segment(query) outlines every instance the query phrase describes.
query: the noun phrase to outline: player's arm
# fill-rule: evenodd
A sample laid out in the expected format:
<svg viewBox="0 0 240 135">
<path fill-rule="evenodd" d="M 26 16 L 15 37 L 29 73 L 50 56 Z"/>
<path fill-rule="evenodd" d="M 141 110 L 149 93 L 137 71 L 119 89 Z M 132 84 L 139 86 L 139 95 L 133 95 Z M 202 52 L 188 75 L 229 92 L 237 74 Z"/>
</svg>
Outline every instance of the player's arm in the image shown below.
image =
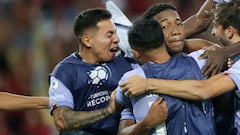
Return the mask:
<svg viewBox="0 0 240 135">
<path fill-rule="evenodd" d="M 119 135 L 146 135 L 150 134 L 153 128 L 155 128 L 166 120 L 168 112 L 168 109 L 166 101 L 164 101 L 162 97 L 159 97 L 151 106 L 147 114 L 143 120 L 137 123 L 136 124 L 135 120 L 127 119 L 121 120 L 119 125 L 118 134 Z"/>
<path fill-rule="evenodd" d="M 169 80 L 161 80 L 151 79 L 147 82 L 151 83 L 147 86 L 149 86 L 149 91 L 151 92 L 155 92 L 169 95 L 183 98 L 188 99 L 199 100 L 203 100 L 215 97 L 232 90 L 236 89 L 236 86 L 234 82 L 229 76 L 220 74 L 216 74 L 218 75 L 213 76 L 206 80 L 185 80 L 181 81 Z"/>
<path fill-rule="evenodd" d="M 62 132 L 63 131 L 83 128 L 96 123 L 97 122 L 103 119 L 117 111 L 120 107 L 118 109 L 117 107 L 113 101 L 115 101 L 115 92 L 112 92 L 110 102 L 108 106 L 104 108 L 91 111 L 75 111 L 69 107 L 65 106 L 63 106 L 59 107 L 54 110 L 53 111 L 53 115 L 54 121 L 58 131 Z"/>
<path fill-rule="evenodd" d="M 139 76 L 132 76 L 125 82 L 121 84 L 122 89 L 125 91 L 125 95 L 129 96 L 133 96 L 140 95 L 143 93 L 147 92 L 154 93 L 159 93 L 187 99 L 198 100 L 204 100 L 210 98 L 215 97 L 229 91 L 236 89 L 236 86 L 234 82 L 229 76 L 220 74 L 216 74 L 218 75 L 213 76 L 206 80 L 162 80 L 158 79 L 150 78 L 147 79 Z M 135 82 L 138 82 L 138 85 L 137 86 Z M 140 82 L 142 82 L 140 86 L 139 83 Z"/>
<path fill-rule="evenodd" d="M 75 111 L 68 107 L 67 107 L 61 106 L 63 107 L 59 107 L 53 111 L 53 115 L 55 124 L 57 128 L 60 132 L 68 130 L 75 129 L 83 128 L 90 125 L 95 123 L 105 118 L 111 114 L 112 114 L 112 112 L 106 108 L 101 109 L 92 111 Z"/>
<path fill-rule="evenodd" d="M 0 92 L 0 110 L 9 111 L 25 110 L 30 109 L 47 109 L 48 107 L 49 99 L 48 97 L 28 96 L 13 94 L 5 92 Z"/>
<path fill-rule="evenodd" d="M 201 7 L 197 13 L 191 16 L 184 21 L 183 24 L 186 36 L 186 38 L 188 38 L 205 30 L 211 22 L 213 18 L 212 17 L 210 14 L 210 11 L 214 8 L 215 4 L 216 3 L 212 0 L 206 0 Z"/>
<path fill-rule="evenodd" d="M 217 48 L 221 48 L 221 46 L 216 43 L 203 39 L 195 38 L 191 39 L 186 39 L 185 41 L 184 48 L 184 52 L 188 53 L 199 50 L 200 49 L 212 46 Z"/>
</svg>

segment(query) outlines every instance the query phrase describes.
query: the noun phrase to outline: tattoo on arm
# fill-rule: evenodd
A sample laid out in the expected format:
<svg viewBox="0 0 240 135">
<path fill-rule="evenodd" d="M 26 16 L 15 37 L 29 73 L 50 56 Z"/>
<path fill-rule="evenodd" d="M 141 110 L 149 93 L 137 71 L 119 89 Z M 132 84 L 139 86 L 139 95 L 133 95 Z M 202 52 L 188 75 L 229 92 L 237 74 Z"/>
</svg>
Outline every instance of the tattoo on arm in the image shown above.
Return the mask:
<svg viewBox="0 0 240 135">
<path fill-rule="evenodd" d="M 54 110 L 53 114 L 55 122 L 56 125 L 59 131 L 75 129 L 83 128 L 90 125 L 95 123 L 105 118 L 110 115 L 110 112 L 105 108 L 92 111 L 75 111 L 68 107 L 60 107 L 55 110 Z"/>
</svg>

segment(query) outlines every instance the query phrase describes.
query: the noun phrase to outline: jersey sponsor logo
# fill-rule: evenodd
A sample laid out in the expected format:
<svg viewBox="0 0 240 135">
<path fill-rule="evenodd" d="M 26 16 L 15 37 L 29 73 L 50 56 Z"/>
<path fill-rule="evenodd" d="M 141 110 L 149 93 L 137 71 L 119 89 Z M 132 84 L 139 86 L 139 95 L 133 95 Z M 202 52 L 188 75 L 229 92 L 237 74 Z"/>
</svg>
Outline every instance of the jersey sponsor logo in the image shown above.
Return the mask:
<svg viewBox="0 0 240 135">
<path fill-rule="evenodd" d="M 97 66 L 96 68 L 90 71 L 89 76 L 91 79 L 88 83 L 96 84 L 100 85 L 108 79 L 109 75 L 109 73 L 107 69 L 103 66 Z"/>
<path fill-rule="evenodd" d="M 104 103 L 109 101 L 110 99 L 110 92 L 106 91 L 100 91 L 102 92 L 98 92 L 90 95 L 88 99 L 90 100 L 87 102 L 87 107 L 91 107 Z"/>
</svg>

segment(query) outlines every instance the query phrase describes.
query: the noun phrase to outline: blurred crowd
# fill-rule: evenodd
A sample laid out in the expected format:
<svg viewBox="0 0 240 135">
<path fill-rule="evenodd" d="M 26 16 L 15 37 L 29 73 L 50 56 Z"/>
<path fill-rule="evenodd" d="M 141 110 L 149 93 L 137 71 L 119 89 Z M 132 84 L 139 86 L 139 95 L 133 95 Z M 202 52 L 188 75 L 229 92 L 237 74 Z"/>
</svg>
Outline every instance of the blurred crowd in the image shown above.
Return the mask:
<svg viewBox="0 0 240 135">
<path fill-rule="evenodd" d="M 48 75 L 56 64 L 64 57 L 77 50 L 78 44 L 73 34 L 73 20 L 78 11 L 94 7 L 105 7 L 105 0 L 1 0 L 0 3 L 0 91 L 5 91 L 18 94 L 27 95 L 48 96 Z M 48 110 L 36 110 L 32 111 L 10 112 L 0 112 L 0 135 L 56 135 L 57 133 Z M 138 0 L 113 0 L 132 21 L 144 12 L 148 7 L 157 2 L 171 2 L 176 6 L 183 20 L 184 19 L 197 12 L 204 0 Z"/>
</svg>

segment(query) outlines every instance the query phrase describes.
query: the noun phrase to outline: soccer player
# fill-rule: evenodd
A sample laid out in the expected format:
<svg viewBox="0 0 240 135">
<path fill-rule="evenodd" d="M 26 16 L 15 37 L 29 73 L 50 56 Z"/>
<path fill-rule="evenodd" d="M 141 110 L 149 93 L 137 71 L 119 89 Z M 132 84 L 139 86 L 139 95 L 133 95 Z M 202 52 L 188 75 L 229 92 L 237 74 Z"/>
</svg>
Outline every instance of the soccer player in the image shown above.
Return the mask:
<svg viewBox="0 0 240 135">
<path fill-rule="evenodd" d="M 127 122 L 124 128 L 120 128 L 119 131 L 120 134 L 147 134 L 161 134 L 176 135 L 191 134 L 198 135 L 215 135 L 215 127 L 213 113 L 213 109 L 211 101 L 198 101 L 194 102 L 190 101 L 163 95 L 161 95 L 168 105 L 168 117 L 163 125 L 152 124 L 147 126 L 147 128 L 140 128 L 141 126 L 136 127 L 127 131 L 130 128 L 125 128 L 126 127 L 139 122 L 142 126 L 142 122 L 150 107 L 152 102 L 153 102 L 160 96 L 158 95 L 149 93 L 134 97 L 129 98 L 124 95 L 124 92 L 119 86 L 116 95 L 116 101 L 123 106 L 130 107 L 132 108 L 132 114 L 129 112 L 122 112 L 122 117 L 121 124 L 123 121 Z M 199 80 L 204 78 L 195 60 L 191 57 L 181 55 L 173 57 L 170 56 L 165 45 L 166 41 L 163 40 L 165 36 L 162 32 L 161 27 L 155 19 L 148 19 L 144 18 L 144 19 L 137 20 L 129 30 L 129 42 L 136 60 L 141 64 L 144 64 L 141 67 L 125 73 L 120 82 L 120 83 L 126 80 L 130 75 L 137 74 L 146 77 L 161 78 L 176 79 L 180 80 L 190 78 Z M 184 36 L 182 23 L 178 16 L 174 25 L 175 30 L 172 31 L 178 33 L 172 37 L 179 40 L 173 44 L 172 44 L 175 50 L 182 50 L 184 45 Z M 177 14 L 171 5 L 163 4 L 161 9 L 165 9 L 160 14 L 165 14 L 170 19 L 176 18 Z M 157 115 L 152 117 L 159 117 Z"/>
<path fill-rule="evenodd" d="M 61 135 L 68 134 L 79 134 L 110 135 L 115 135 L 117 132 L 120 114 L 115 112 L 115 108 L 111 104 L 111 93 L 118 86 L 118 81 L 123 74 L 124 73 L 132 69 L 135 61 L 126 58 L 121 54 L 117 54 L 119 50 L 118 45 L 119 39 L 116 33 L 116 28 L 111 18 L 111 13 L 105 9 L 96 8 L 92 9 L 89 9 L 82 11 L 76 16 L 74 24 L 74 32 L 79 43 L 79 50 L 73 53 L 67 57 L 58 64 L 56 66 L 50 75 L 50 82 L 49 91 L 50 101 L 49 105 L 57 128 Z"/>
<path fill-rule="evenodd" d="M 189 80 L 183 81 L 158 80 L 152 79 L 146 79 L 135 76 L 129 78 L 129 80 L 121 84 L 121 85 L 125 92 L 125 95 L 131 96 L 135 95 L 135 96 L 143 93 L 147 91 L 150 92 L 166 94 L 187 99 L 196 100 L 205 100 L 211 98 L 216 97 L 227 92 L 232 92 L 234 89 L 236 94 L 234 98 L 235 100 L 235 104 L 233 110 L 235 113 L 235 125 L 237 129 L 238 134 L 240 133 L 239 114 L 239 101 L 238 92 L 240 81 L 239 56 L 234 56 L 236 57 L 232 57 L 235 61 L 232 67 L 220 74 L 215 75 L 206 80 L 200 81 Z M 229 45 L 233 48 L 240 42 L 239 25 L 240 20 L 239 17 L 240 12 L 239 7 L 239 1 L 234 1 L 227 3 L 222 3 L 218 5 L 214 13 L 214 27 L 212 32 L 222 44 L 226 46 Z M 206 61 L 198 61 L 200 68 Z M 144 82 L 148 85 L 141 86 L 139 85 Z M 147 86 L 147 88 L 143 90 L 142 87 Z"/>
</svg>

